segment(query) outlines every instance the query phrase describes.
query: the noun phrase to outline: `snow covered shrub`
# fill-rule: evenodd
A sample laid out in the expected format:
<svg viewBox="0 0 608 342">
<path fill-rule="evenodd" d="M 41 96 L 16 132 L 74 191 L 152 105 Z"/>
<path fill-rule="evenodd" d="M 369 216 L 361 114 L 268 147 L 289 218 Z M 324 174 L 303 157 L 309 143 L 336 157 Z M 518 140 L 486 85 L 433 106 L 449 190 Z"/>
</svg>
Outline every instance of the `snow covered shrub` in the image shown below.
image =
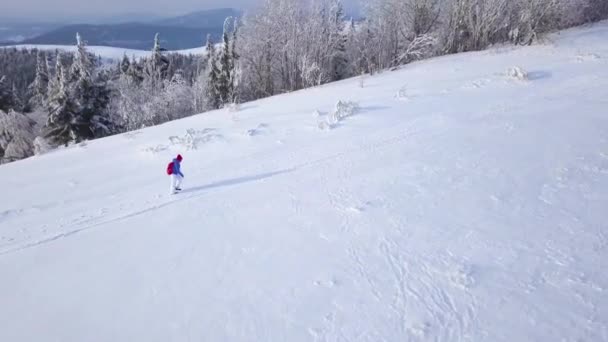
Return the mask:
<svg viewBox="0 0 608 342">
<path fill-rule="evenodd" d="M 423 59 L 428 58 L 433 55 L 437 42 L 436 38 L 432 35 L 428 34 L 424 34 L 414 38 L 407 46 L 407 47 L 397 58 L 396 64 L 399 65 L 410 63 L 419 60 Z"/>
<path fill-rule="evenodd" d="M 365 75 L 361 75 L 358 80 L 358 85 L 360 88 L 364 88 L 365 86 L 366 77 Z"/>
<path fill-rule="evenodd" d="M 34 154 L 37 155 L 43 154 L 51 150 L 52 148 L 45 138 L 39 136 L 34 139 L 33 144 Z"/>
<path fill-rule="evenodd" d="M 334 111 L 330 113 L 330 118 L 336 122 L 338 122 L 345 118 L 354 114 L 358 111 L 359 107 L 358 103 L 350 101 L 338 101 Z"/>
<path fill-rule="evenodd" d="M 512 13 L 509 22 L 510 31 L 508 33 L 509 40 L 515 44 L 530 45 L 537 39 L 539 35 L 560 27 L 562 22 L 567 21 L 566 16 L 574 12 L 575 6 L 569 9 L 564 5 L 570 1 L 556 0 L 514 0 L 509 3 Z"/>
<path fill-rule="evenodd" d="M 407 91 L 407 87 L 405 85 L 400 88 L 395 96 L 396 99 L 400 100 L 405 101 L 409 99 Z"/>
<path fill-rule="evenodd" d="M 256 128 L 247 130 L 246 135 L 251 137 L 259 135 L 264 134 L 264 133 L 268 127 L 268 125 L 264 123 L 260 123 Z"/>
<path fill-rule="evenodd" d="M 320 121 L 318 124 L 318 128 L 321 130 L 329 130 L 333 127 L 326 121 Z"/>
<path fill-rule="evenodd" d="M 164 145 L 158 145 L 154 146 L 149 146 L 142 149 L 142 151 L 146 153 L 157 154 L 164 151 L 168 149 L 168 146 Z"/>
<path fill-rule="evenodd" d="M 515 80 L 524 81 L 528 80 L 528 76 L 527 72 L 526 72 L 519 67 L 515 66 L 508 69 L 506 73 L 507 77 L 508 77 Z"/>
<path fill-rule="evenodd" d="M 228 111 L 234 113 L 240 111 L 240 109 L 241 107 L 239 103 L 231 103 L 227 105 L 228 109 Z"/>
<path fill-rule="evenodd" d="M 185 135 L 181 137 L 175 136 L 168 137 L 172 145 L 179 145 L 183 147 L 187 150 L 196 150 L 200 144 L 202 144 L 221 138 L 221 136 L 214 133 L 215 129 L 206 129 L 202 130 L 188 129 Z"/>
<path fill-rule="evenodd" d="M 332 128 L 345 118 L 353 115 L 358 111 L 359 107 L 358 103 L 350 101 L 338 101 L 333 111 L 329 113 L 326 120 L 319 122 L 318 127 L 323 130 Z"/>
<path fill-rule="evenodd" d="M 11 110 L 7 113 L 0 109 L 0 163 L 7 162 L 11 162 L 31 156 L 33 152 L 32 142 L 34 139 L 33 129 L 36 123 L 25 115 Z"/>
</svg>

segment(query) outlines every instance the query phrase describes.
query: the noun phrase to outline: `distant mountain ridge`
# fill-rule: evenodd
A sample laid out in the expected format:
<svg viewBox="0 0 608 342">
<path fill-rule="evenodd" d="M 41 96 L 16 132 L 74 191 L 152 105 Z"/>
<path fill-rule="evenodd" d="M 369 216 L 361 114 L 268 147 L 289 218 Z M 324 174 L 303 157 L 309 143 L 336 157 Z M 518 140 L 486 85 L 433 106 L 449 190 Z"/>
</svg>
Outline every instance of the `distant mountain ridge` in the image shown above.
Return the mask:
<svg viewBox="0 0 608 342">
<path fill-rule="evenodd" d="M 160 33 L 162 47 L 168 50 L 176 50 L 196 48 L 204 45 L 208 34 L 212 36 L 214 40 L 219 40 L 223 31 L 223 24 L 226 18 L 232 16 L 239 16 L 243 13 L 235 9 L 224 8 L 211 10 L 199 11 L 180 16 L 146 22 L 135 22 L 115 24 L 77 24 L 65 25 L 34 37 L 23 40 L 20 44 L 42 44 L 65 45 L 74 44 L 76 32 L 80 33 L 89 45 L 108 46 L 131 49 L 146 50 L 152 48 L 155 34 Z M 4 45 L 15 43 L 7 41 Z"/>
<path fill-rule="evenodd" d="M 227 17 L 238 17 L 242 16 L 243 12 L 232 8 L 219 8 L 221 9 L 206 10 L 193 12 L 188 14 L 171 18 L 153 21 L 152 23 L 158 25 L 197 28 L 223 27 L 224 22 Z"/>
</svg>

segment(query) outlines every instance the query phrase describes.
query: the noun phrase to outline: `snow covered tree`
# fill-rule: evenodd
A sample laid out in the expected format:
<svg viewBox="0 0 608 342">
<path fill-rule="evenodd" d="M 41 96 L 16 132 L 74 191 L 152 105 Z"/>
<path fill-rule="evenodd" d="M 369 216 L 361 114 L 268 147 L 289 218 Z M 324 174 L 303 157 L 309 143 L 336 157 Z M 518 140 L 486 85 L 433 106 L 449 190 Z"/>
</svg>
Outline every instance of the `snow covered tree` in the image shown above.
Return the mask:
<svg viewBox="0 0 608 342">
<path fill-rule="evenodd" d="M 272 70 L 276 52 L 274 48 L 275 44 L 271 27 L 271 22 L 266 19 L 266 12 L 256 12 L 245 18 L 245 22 L 243 27 L 240 31 L 239 43 L 239 49 L 242 63 L 243 77 L 241 97 L 246 99 L 251 100 L 273 95 L 275 93 L 274 80 Z"/>
<path fill-rule="evenodd" d="M 129 66 L 126 72 L 126 75 L 132 85 L 139 85 L 143 82 L 145 78 L 144 75 L 144 67 L 133 58 L 131 62 L 130 61 Z"/>
<path fill-rule="evenodd" d="M 231 43 L 230 39 L 231 35 L 229 31 L 229 26 L 232 21 L 232 17 L 227 17 L 224 23 L 222 51 L 219 57 L 219 74 L 217 86 L 217 89 L 220 100 L 220 106 L 228 103 L 231 96 L 231 92 L 230 85 L 232 77 L 233 65 Z"/>
<path fill-rule="evenodd" d="M 125 52 L 119 66 L 119 70 L 121 74 L 127 74 L 131 66 L 131 63 L 128 57 Z"/>
<path fill-rule="evenodd" d="M 345 31 L 343 6 L 340 0 L 333 0 L 330 7 L 329 39 L 330 69 L 329 73 L 332 82 L 343 79 L 348 76 L 348 62 L 346 52 L 347 37 Z"/>
<path fill-rule="evenodd" d="M 405 4 L 404 21 L 409 27 L 408 31 L 409 39 L 412 40 L 418 37 L 429 34 L 434 31 L 439 21 L 440 15 L 441 13 L 440 0 L 407 0 Z"/>
<path fill-rule="evenodd" d="M 150 83 L 152 87 L 153 86 L 159 86 L 166 78 L 169 65 L 169 60 L 163 55 L 161 46 L 160 41 L 160 37 L 157 32 L 154 39 L 154 45 L 152 51 L 152 56 L 148 59 L 146 67 L 146 81 Z"/>
<path fill-rule="evenodd" d="M 231 71 L 231 76 L 230 80 L 229 85 L 230 92 L 228 100 L 231 103 L 238 103 L 240 100 L 239 91 L 241 72 L 239 61 L 239 55 L 237 50 L 237 46 L 239 25 L 238 18 L 234 18 L 232 36 L 230 42 L 230 49 L 229 49 L 231 64 L 230 63 Z"/>
<path fill-rule="evenodd" d="M 62 55 L 58 55 L 56 71 L 58 78 L 49 97 L 49 115 L 45 129 L 45 136 L 56 145 L 67 144 L 71 142 L 78 142 L 107 135 L 112 132 L 111 125 L 106 109 L 109 101 L 109 91 L 106 86 L 104 79 L 95 74 L 95 66 L 91 55 L 87 52 L 85 43 L 77 33 L 77 50 L 71 68 L 67 69 Z"/>
<path fill-rule="evenodd" d="M 19 91 L 14 83 L 13 82 L 11 91 L 12 101 L 11 99 L 12 105 L 12 109 L 19 112 L 23 112 L 25 108 L 24 102 L 23 102 L 19 93 Z"/>
<path fill-rule="evenodd" d="M 23 114 L 15 111 L 11 109 L 7 112 L 0 110 L 0 164 L 25 158 L 31 156 L 33 153 L 34 130 L 35 122 Z"/>
<path fill-rule="evenodd" d="M 109 93 L 104 80 L 101 74 L 95 74 L 95 66 L 92 60 L 93 56 L 88 53 L 86 46 L 78 33 L 77 36 L 77 51 L 71 71 L 71 85 L 69 90 L 71 98 L 77 106 L 78 114 L 81 121 L 89 123 L 89 133 L 85 130 L 81 132 L 79 139 L 90 139 L 104 136 L 111 133 L 111 124 L 107 116 L 106 110 L 109 100 Z"/>
<path fill-rule="evenodd" d="M 7 83 L 6 78 L 6 76 L 0 76 L 0 110 L 7 112 L 11 109 L 13 108 L 14 104 L 13 102 L 14 98 L 12 92 L 12 90 Z"/>
<path fill-rule="evenodd" d="M 176 73 L 170 81 L 166 81 L 162 91 L 159 95 L 146 104 L 153 108 L 154 116 L 153 115 L 151 124 L 156 125 L 168 121 L 179 119 L 191 115 L 194 111 L 194 105 L 192 87 L 189 86 L 181 74 L 182 73 Z"/>
<path fill-rule="evenodd" d="M 608 19 L 608 1 L 604 0 L 587 0 L 587 2 L 583 8 L 583 15 L 582 22 L 593 22 L 605 19 Z"/>
<path fill-rule="evenodd" d="M 212 41 L 210 36 L 208 36 L 206 48 L 208 58 L 207 77 L 206 96 L 207 110 L 212 110 L 221 108 L 222 103 L 222 99 L 220 91 L 220 85 L 219 81 L 220 75 L 220 70 L 218 67 L 218 63 L 215 48 Z"/>
<path fill-rule="evenodd" d="M 65 64 L 64 55 L 60 53 L 57 56 L 55 71 L 58 79 L 53 82 L 53 86 L 50 90 L 48 105 L 48 109 L 49 115 L 44 130 L 44 136 L 53 146 L 66 145 L 71 142 L 76 142 L 80 141 L 82 136 L 90 135 L 89 126 L 80 116 L 78 112 L 77 106 L 70 97 L 69 90 L 69 81 L 70 75 Z"/>
<path fill-rule="evenodd" d="M 31 102 L 34 107 L 43 107 L 48 97 L 49 79 L 48 61 L 45 53 L 40 49 L 37 54 L 36 72 L 36 76 L 31 88 L 32 97 Z"/>
<path fill-rule="evenodd" d="M 451 0 L 447 22 L 445 26 L 444 45 L 445 52 L 449 53 L 453 53 L 483 49 L 493 43 L 505 41 L 508 35 L 508 24 L 511 5 L 515 2 L 510 2 L 507 0 Z M 539 0 L 538 1 L 545 2 L 545 0 Z"/>
<path fill-rule="evenodd" d="M 534 42 L 538 35 L 547 32 L 560 26 L 560 21 L 566 18 L 563 0 L 514 0 L 510 3 L 511 11 L 510 30 L 508 34 L 510 40 L 514 43 L 528 45 Z"/>
<path fill-rule="evenodd" d="M 355 33 L 353 48 L 350 52 L 351 58 L 354 68 L 354 74 L 359 75 L 369 73 L 373 74 L 378 70 L 379 66 L 377 50 L 377 41 L 374 33 L 368 22 L 364 22 Z"/>
</svg>

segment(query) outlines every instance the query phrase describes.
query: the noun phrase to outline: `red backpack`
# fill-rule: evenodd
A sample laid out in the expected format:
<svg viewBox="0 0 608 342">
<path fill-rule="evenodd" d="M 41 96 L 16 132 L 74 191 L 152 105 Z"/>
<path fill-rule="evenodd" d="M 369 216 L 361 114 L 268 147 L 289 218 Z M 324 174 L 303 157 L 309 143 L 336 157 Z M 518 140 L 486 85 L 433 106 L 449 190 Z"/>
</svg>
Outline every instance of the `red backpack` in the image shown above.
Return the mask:
<svg viewBox="0 0 608 342">
<path fill-rule="evenodd" d="M 167 167 L 167 171 L 166 169 L 167 175 L 172 175 L 174 166 L 173 162 L 170 162 Z"/>
</svg>

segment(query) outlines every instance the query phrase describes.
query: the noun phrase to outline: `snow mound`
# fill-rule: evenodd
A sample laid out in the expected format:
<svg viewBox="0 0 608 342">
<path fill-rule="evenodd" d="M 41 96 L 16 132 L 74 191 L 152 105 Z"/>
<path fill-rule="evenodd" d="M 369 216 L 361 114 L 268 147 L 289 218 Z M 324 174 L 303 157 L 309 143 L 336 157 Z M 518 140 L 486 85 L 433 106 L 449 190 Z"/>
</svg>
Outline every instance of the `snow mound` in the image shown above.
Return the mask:
<svg viewBox="0 0 608 342">
<path fill-rule="evenodd" d="M 529 80 L 528 73 L 521 68 L 516 66 L 509 68 L 506 73 L 506 76 L 511 79 L 521 81 L 525 81 Z"/>
</svg>

